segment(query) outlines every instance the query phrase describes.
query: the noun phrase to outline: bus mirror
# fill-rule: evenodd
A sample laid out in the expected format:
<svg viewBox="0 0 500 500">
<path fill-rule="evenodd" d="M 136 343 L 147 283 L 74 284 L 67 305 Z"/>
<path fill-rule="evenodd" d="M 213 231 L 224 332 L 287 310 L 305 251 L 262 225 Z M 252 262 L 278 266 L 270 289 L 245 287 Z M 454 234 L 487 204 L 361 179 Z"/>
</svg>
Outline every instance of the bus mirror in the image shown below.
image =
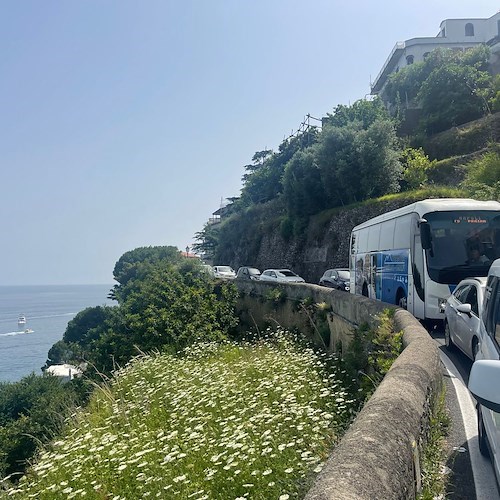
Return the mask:
<svg viewBox="0 0 500 500">
<path fill-rule="evenodd" d="M 428 250 L 432 248 L 432 238 L 430 228 L 430 226 L 428 222 L 421 222 L 420 225 L 420 231 L 422 248 L 425 250 Z"/>
</svg>

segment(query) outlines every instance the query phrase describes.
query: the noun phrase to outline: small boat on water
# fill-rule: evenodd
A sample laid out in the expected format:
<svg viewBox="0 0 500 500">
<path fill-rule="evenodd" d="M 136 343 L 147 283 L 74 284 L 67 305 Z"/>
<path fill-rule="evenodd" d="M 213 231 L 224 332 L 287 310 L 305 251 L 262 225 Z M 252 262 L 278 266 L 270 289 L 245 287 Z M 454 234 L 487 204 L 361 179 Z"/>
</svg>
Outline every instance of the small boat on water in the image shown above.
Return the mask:
<svg viewBox="0 0 500 500">
<path fill-rule="evenodd" d="M 33 333 L 34 331 L 33 329 L 29 328 L 28 328 L 24 330 L 25 335 L 26 334 Z"/>
<path fill-rule="evenodd" d="M 18 326 L 21 327 L 25 326 L 26 324 L 26 316 L 24 315 L 20 315 L 18 319 Z"/>
</svg>

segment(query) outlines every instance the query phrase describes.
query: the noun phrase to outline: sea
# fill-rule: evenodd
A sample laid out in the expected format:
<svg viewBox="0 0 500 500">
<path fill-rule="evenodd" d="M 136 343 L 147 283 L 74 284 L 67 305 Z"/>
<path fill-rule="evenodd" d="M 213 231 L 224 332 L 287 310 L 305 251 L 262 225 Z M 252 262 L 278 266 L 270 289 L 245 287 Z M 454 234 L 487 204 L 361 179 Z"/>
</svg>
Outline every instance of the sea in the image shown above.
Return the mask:
<svg viewBox="0 0 500 500">
<path fill-rule="evenodd" d="M 0 286 L 0 382 L 14 382 L 33 372 L 38 375 L 42 374 L 41 367 L 46 363 L 48 351 L 54 343 L 62 339 L 68 322 L 79 312 L 89 306 L 108 305 L 112 306 L 117 304 L 106 297 L 113 285 L 59 285 L 37 286 Z M 26 325 L 18 326 L 18 320 L 21 315 L 26 316 Z M 26 330 L 33 331 L 26 334 Z"/>
</svg>

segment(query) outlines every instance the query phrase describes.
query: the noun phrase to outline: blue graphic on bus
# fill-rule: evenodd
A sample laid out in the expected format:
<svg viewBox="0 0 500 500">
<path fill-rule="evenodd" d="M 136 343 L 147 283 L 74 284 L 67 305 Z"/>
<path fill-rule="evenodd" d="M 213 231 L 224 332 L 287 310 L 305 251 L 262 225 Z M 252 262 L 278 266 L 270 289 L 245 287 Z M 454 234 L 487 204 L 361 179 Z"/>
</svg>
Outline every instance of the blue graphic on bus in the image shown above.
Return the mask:
<svg viewBox="0 0 500 500">
<path fill-rule="evenodd" d="M 408 273 L 409 249 L 400 249 L 398 250 L 390 250 L 365 254 L 358 259 L 355 265 L 356 273 L 356 277 L 357 293 L 363 293 L 362 286 L 367 286 L 369 291 L 368 296 L 392 304 L 397 304 L 400 298 L 408 298 Z"/>
</svg>

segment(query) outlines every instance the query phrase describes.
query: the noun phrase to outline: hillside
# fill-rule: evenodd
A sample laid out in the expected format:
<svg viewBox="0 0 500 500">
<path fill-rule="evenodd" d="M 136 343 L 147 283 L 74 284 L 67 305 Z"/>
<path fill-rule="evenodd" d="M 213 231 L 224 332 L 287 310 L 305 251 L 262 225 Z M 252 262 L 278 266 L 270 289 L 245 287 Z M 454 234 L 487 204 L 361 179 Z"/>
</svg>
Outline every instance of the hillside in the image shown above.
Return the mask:
<svg viewBox="0 0 500 500">
<path fill-rule="evenodd" d="M 493 150 L 500 140 L 500 113 L 496 113 L 429 137 L 420 144 L 433 158 L 426 173 L 427 177 L 424 189 L 406 191 L 326 210 L 308 217 L 296 220 L 291 228 L 286 228 L 282 222 L 287 219 L 287 210 L 282 200 L 278 198 L 265 203 L 252 205 L 241 213 L 230 215 L 220 226 L 220 243 L 216 248 L 214 259 L 216 263 L 228 264 L 236 268 L 243 265 L 251 265 L 262 269 L 278 267 L 290 268 L 311 282 L 317 282 L 326 269 L 334 267 L 348 267 L 348 248 L 350 231 L 354 226 L 383 213 L 404 206 L 417 200 L 436 197 L 466 197 L 475 195 L 462 185 L 467 175 L 467 165 Z"/>
</svg>

